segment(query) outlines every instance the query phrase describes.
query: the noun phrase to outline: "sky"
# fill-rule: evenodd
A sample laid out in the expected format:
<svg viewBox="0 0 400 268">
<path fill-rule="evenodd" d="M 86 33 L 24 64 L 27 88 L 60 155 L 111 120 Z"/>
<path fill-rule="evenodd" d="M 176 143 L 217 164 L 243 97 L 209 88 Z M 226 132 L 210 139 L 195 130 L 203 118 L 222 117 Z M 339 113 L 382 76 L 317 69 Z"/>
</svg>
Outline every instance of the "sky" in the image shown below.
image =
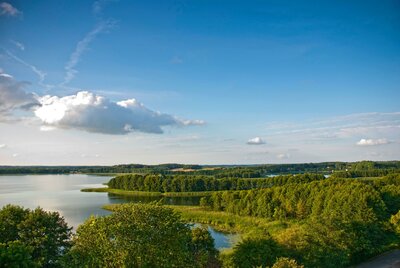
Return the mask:
<svg viewBox="0 0 400 268">
<path fill-rule="evenodd" d="M 127 163 L 248 164 L 375 160 L 400 160 L 400 1 L 394 1 L 310 1 L 178 1 L 79 0 L 0 1 L 0 165 L 107 165 Z"/>
</svg>

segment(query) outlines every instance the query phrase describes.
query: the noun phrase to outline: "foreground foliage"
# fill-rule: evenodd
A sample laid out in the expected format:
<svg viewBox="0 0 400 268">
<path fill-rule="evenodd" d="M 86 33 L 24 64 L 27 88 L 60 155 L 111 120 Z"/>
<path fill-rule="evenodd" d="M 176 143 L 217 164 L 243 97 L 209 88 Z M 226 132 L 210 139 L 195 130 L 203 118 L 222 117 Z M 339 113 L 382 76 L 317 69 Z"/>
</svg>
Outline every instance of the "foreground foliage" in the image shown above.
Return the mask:
<svg viewBox="0 0 400 268">
<path fill-rule="evenodd" d="M 217 252 L 214 246 L 214 242 L 208 231 L 203 229 L 197 229 L 191 230 L 189 225 L 183 222 L 178 214 L 169 208 L 152 204 L 120 205 L 110 216 L 98 217 L 92 217 L 79 227 L 74 238 L 74 245 L 69 253 L 69 264 L 74 267 L 195 267 L 205 267 L 209 264 L 217 264 Z"/>
<path fill-rule="evenodd" d="M 284 257 L 279 257 L 281 258 L 278 258 L 274 265 L 273 264 L 272 268 L 304 268 L 304 266 L 303 265 L 299 265 L 296 261 L 296 260 Z"/>
<path fill-rule="evenodd" d="M 69 228 L 63 218 L 56 212 L 47 212 L 40 208 L 37 208 L 33 210 L 25 209 L 19 206 L 7 205 L 0 210 L 0 264 L 9 267 L 57 267 L 61 265 L 61 260 L 64 254 L 69 250 L 70 246 L 71 228 Z"/>
</svg>

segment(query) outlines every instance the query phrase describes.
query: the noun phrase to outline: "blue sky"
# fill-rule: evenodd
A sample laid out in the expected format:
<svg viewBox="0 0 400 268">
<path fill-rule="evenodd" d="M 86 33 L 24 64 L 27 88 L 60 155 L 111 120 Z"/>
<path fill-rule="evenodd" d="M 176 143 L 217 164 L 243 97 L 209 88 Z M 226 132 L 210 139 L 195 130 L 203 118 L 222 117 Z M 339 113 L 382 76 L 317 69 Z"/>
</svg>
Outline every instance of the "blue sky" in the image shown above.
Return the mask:
<svg viewBox="0 0 400 268">
<path fill-rule="evenodd" d="M 0 161 L 5 164 L 96 164 L 173 162 L 219 164 L 340 161 L 400 159 L 400 3 L 396 1 L 128 1 L 61 1 L 9 1 L 0 3 L 0 66 L 2 75 L 0 106 Z M 135 102 L 119 102 L 134 98 Z"/>
</svg>

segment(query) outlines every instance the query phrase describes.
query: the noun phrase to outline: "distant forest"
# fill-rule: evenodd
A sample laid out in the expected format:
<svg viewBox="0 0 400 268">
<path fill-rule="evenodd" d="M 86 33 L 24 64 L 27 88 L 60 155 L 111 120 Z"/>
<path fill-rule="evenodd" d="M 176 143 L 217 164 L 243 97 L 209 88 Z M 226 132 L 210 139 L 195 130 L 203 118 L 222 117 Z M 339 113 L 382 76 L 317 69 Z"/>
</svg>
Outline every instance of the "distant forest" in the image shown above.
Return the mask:
<svg viewBox="0 0 400 268">
<path fill-rule="evenodd" d="M 359 177 L 366 176 L 370 177 L 373 172 L 377 176 L 386 175 L 400 169 L 400 161 L 382 161 L 378 162 L 370 161 L 362 161 L 358 162 L 332 162 L 314 163 L 292 164 L 274 164 L 252 165 L 219 165 L 221 166 L 205 165 L 167 164 L 153 165 L 131 164 L 108 166 L 0 166 L 0 174 L 46 174 L 95 173 L 110 173 L 114 174 L 119 173 L 156 174 L 212 175 L 216 178 L 254 178 L 263 177 L 274 174 L 316 173 L 327 174 L 338 173 L 334 176 L 341 177 Z"/>
</svg>

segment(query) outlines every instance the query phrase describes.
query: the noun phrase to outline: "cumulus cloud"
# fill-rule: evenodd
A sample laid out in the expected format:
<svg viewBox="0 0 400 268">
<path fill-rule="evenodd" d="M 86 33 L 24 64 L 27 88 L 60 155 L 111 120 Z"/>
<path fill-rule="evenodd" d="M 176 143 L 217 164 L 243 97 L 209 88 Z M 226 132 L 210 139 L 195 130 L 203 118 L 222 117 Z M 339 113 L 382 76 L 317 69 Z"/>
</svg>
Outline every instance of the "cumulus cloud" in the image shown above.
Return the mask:
<svg viewBox="0 0 400 268">
<path fill-rule="evenodd" d="M 6 2 L 2 2 L 1 4 L 0 2 L 0 16 L 11 16 L 13 17 L 18 16 L 22 14 L 22 12 L 18 10 L 18 9 L 14 7 L 10 4 Z"/>
<path fill-rule="evenodd" d="M 362 139 L 356 143 L 356 145 L 361 146 L 369 146 L 382 145 L 387 144 L 390 142 L 386 139 Z"/>
<path fill-rule="evenodd" d="M 252 145 L 258 145 L 265 144 L 265 142 L 262 138 L 258 137 L 254 137 L 256 138 L 252 138 L 247 141 L 247 144 Z"/>
<path fill-rule="evenodd" d="M 12 76 L 4 73 L 0 73 L 0 120 L 4 119 L 12 114 L 12 112 L 18 109 L 28 110 L 34 106 L 38 104 L 38 103 L 33 94 L 25 92 L 24 88 L 27 86 L 27 82 L 19 82 L 15 80 Z"/>
<path fill-rule="evenodd" d="M 109 134 L 126 134 L 130 132 L 163 133 L 163 127 L 168 126 L 180 126 L 199 125 L 204 124 L 204 121 L 198 120 L 183 120 L 171 115 L 150 110 L 141 103 L 134 99 L 130 99 L 117 102 L 113 102 L 102 96 L 86 91 L 82 91 L 74 95 L 62 97 L 52 96 L 47 95 L 39 98 L 41 106 L 35 109 L 35 114 L 43 123 L 48 131 L 51 127 L 64 128 L 71 128 L 83 130 L 90 132 Z"/>
</svg>

